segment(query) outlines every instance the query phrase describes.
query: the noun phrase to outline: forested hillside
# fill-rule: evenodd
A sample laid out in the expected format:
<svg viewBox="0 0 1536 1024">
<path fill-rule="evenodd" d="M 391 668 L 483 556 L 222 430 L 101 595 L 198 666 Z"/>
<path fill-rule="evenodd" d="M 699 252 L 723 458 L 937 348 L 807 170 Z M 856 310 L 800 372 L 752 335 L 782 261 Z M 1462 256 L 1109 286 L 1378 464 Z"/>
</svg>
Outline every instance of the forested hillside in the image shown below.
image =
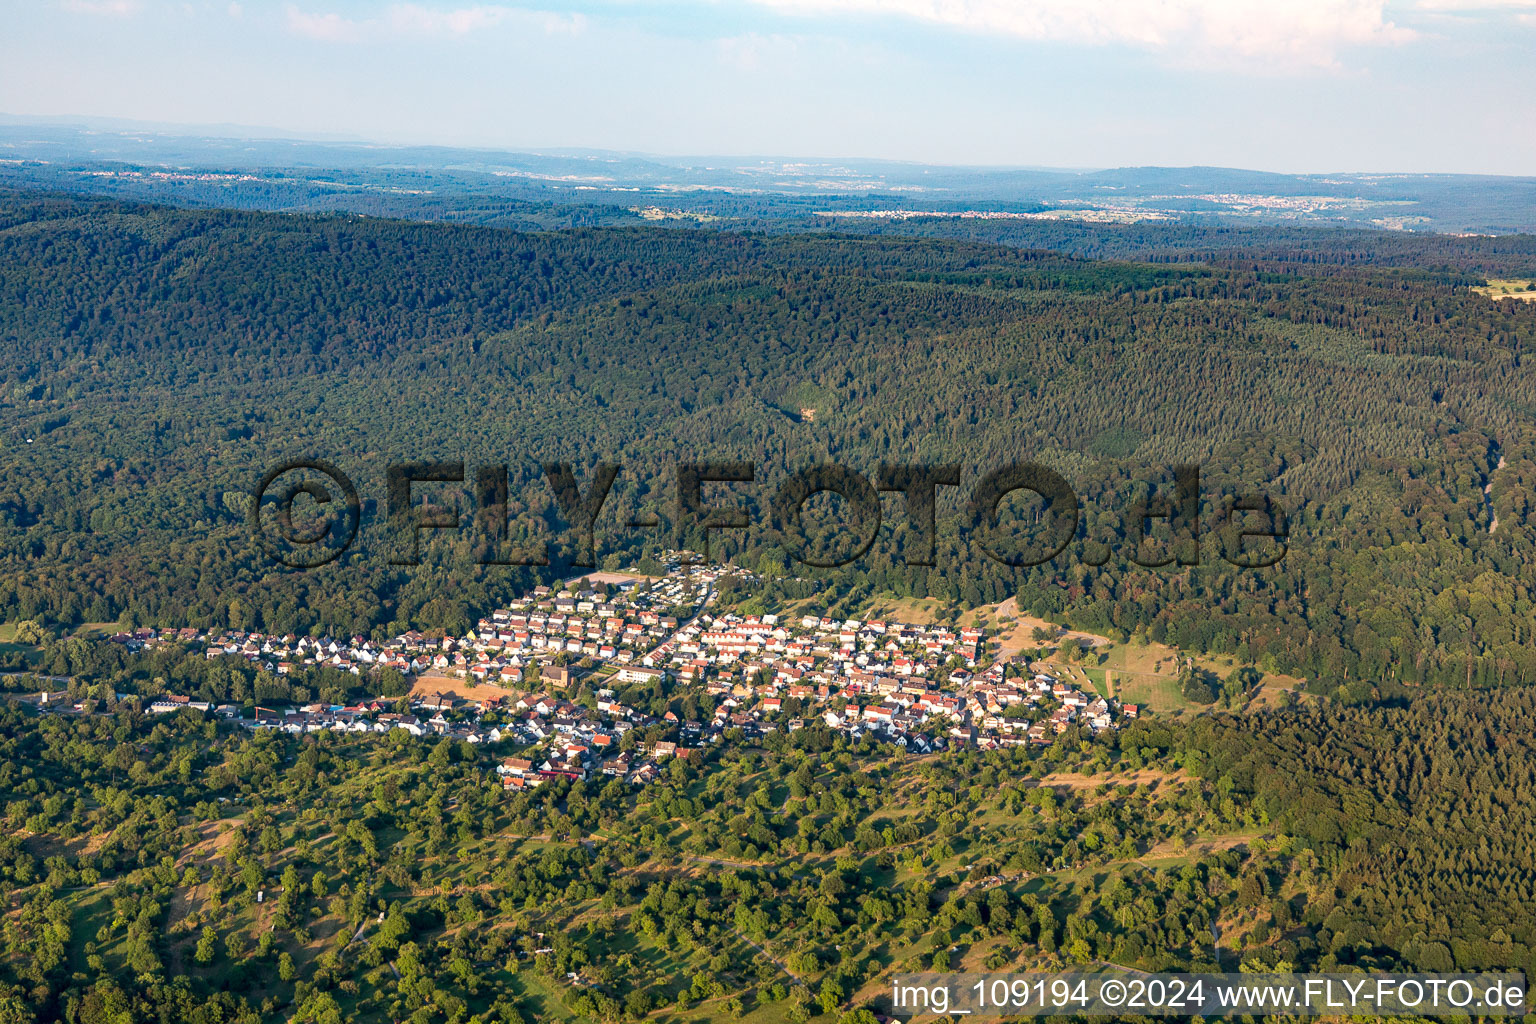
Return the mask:
<svg viewBox="0 0 1536 1024">
<path fill-rule="evenodd" d="M 1478 279 L 1503 273 L 1528 276 L 1536 266 L 1536 234 L 1449 234 L 1275 225 L 1259 227 L 1228 222 L 1101 224 L 1068 219 L 1048 221 L 942 217 L 906 217 L 898 219 L 822 217 L 809 219 L 816 228 L 888 236 L 946 238 L 1060 252 L 1087 258 L 1179 262 L 1195 261 L 1250 268 L 1282 269 L 1303 264 L 1311 273 L 1326 273 L 1328 267 L 1420 268 L 1441 272 L 1456 271 Z"/>
<path fill-rule="evenodd" d="M 1400 709 L 1354 709 L 1331 702 L 1243 718 L 1215 715 L 1184 727 L 1143 723 L 1091 739 L 1074 727 L 1050 746 L 915 758 L 868 740 L 855 745 L 818 727 L 695 751 L 646 788 L 600 777 L 506 796 L 489 768 L 497 755 L 443 738 L 252 735 L 187 713 L 146 717 L 127 701 L 109 715 L 29 717 L 10 705 L 0 711 L 0 895 L 9 899 L 0 964 L 0 1011 L 8 1019 L 340 1022 L 344 1020 L 478 1021 L 482 1024 L 578 1020 L 869 1024 L 862 1006 L 888 986 L 891 971 L 1056 969 L 1110 963 L 1147 970 L 1264 970 L 1532 970 L 1533 698 L 1528 689 L 1490 704 L 1482 694 L 1441 694 Z"/>
<path fill-rule="evenodd" d="M 276 632 L 463 630 L 480 612 L 528 584 L 532 570 L 478 565 L 476 543 L 433 538 L 418 568 L 388 564 L 381 521 L 386 464 L 435 459 L 511 465 L 514 535 L 552 537 L 556 573 L 575 550 L 538 465 L 556 459 L 623 466 L 599 525 L 600 555 L 615 559 L 671 544 L 671 532 L 627 528 L 639 511 L 674 517 L 676 460 L 741 459 L 757 463 L 757 482 L 718 492 L 753 509 L 754 529 L 723 541 L 740 561 L 777 577 L 802 573 L 766 522 L 767 500 L 788 471 L 831 459 L 872 477 L 881 462 L 959 463 L 964 487 L 942 490 L 937 567 L 910 567 L 903 511 L 892 496 L 879 542 L 855 565 L 827 572 L 829 603 L 850 612 L 874 594 L 935 595 L 962 607 L 1019 595 L 1021 606 L 1080 626 L 1230 653 L 1263 666 L 1341 682 L 1509 683 L 1536 679 L 1536 611 L 1528 586 L 1536 556 L 1526 522 L 1536 480 L 1536 381 L 1523 350 L 1536 336 L 1536 304 L 1491 301 L 1471 291 L 1469 269 L 1438 269 L 1421 255 L 1390 268 L 1348 256 L 1356 235 L 1316 262 L 1209 255 L 1207 262 L 1114 263 L 949 239 L 604 229 L 538 234 L 370 219 L 178 210 L 12 192 L 0 207 L 0 619 L 178 625 L 221 623 Z M 1215 524 L 1231 494 L 1267 492 L 1291 513 L 1289 554 L 1271 569 L 1241 571 L 1222 560 L 1210 535 L 1199 567 L 1145 569 L 1129 562 L 1130 507 L 1183 461 L 1201 465 L 1205 522 Z M 316 455 L 342 466 L 364 492 L 363 540 L 337 564 L 303 574 L 276 565 L 253 544 L 245 515 L 251 489 L 267 466 L 291 455 Z M 1037 461 L 1060 471 L 1083 501 L 1078 539 L 1047 565 L 1014 570 L 980 554 L 960 508 L 980 474 L 1012 461 Z M 1496 254 L 1504 274 L 1524 257 L 1507 245 Z"/>
</svg>

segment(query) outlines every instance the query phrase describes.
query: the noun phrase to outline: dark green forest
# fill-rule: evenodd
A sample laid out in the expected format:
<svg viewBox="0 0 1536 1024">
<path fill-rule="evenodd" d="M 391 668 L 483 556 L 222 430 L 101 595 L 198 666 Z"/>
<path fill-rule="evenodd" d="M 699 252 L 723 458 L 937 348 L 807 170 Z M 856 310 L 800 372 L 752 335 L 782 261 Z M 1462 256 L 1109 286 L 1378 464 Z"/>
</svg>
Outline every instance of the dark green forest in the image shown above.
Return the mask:
<svg viewBox="0 0 1536 1024">
<path fill-rule="evenodd" d="M 1536 467 L 1536 382 L 1524 361 L 1536 307 L 1473 294 L 1468 260 L 1498 240 L 1371 240 L 1396 256 L 1355 259 L 1363 234 L 1314 232 L 1306 243 L 1330 259 L 1257 259 L 1249 233 L 1223 258 L 1213 229 L 1204 261 L 1127 263 L 952 239 L 609 228 L 540 233 L 363 218 L 171 209 L 33 193 L 8 193 L 0 205 L 0 565 L 0 619 L 36 619 L 57 630 L 85 623 L 229 625 L 275 631 L 461 630 L 490 605 L 567 566 L 577 550 L 539 465 L 568 460 L 584 484 L 599 461 L 622 467 L 598 524 L 598 560 L 615 563 L 673 544 L 677 461 L 748 460 L 757 466 L 753 485 L 709 485 L 712 500 L 749 509 L 752 529 L 715 535 L 715 546 L 774 579 L 820 574 L 830 601 L 851 611 L 872 594 L 935 595 L 963 608 L 1018 595 L 1022 607 L 1072 624 L 1233 655 L 1268 668 L 1363 683 L 1505 684 L 1536 679 L 1528 510 Z M 807 570 L 768 520 L 768 500 L 787 473 L 831 460 L 873 478 L 880 463 L 958 464 L 963 486 L 941 489 L 937 566 L 913 566 L 900 495 L 887 495 L 881 536 L 867 555 L 841 570 Z M 512 537 L 552 543 L 548 569 L 481 565 L 486 541 L 469 528 L 427 540 L 422 566 L 390 565 L 383 522 L 385 467 L 399 461 L 509 465 Z M 340 562 L 308 573 L 279 566 L 253 542 L 245 510 L 266 467 L 295 455 L 327 458 L 355 479 L 364 502 L 361 540 Z M 1058 471 L 1080 498 L 1078 537 L 1053 561 L 1029 569 L 1005 566 L 981 554 L 961 505 L 982 473 L 1024 461 Z M 1201 564 L 1145 569 L 1131 561 L 1138 501 L 1170 493 L 1175 464 L 1201 467 Z M 1218 556 L 1218 533 L 1233 495 L 1266 493 L 1289 515 L 1288 551 L 1271 569 L 1237 569 Z M 428 491 L 473 518 L 469 486 Z M 1504 273 L 1525 257 L 1517 239 L 1496 245 Z M 841 503 L 825 496 L 811 518 L 829 524 Z M 626 526 L 642 511 L 663 519 L 650 532 Z"/>
<path fill-rule="evenodd" d="M 1276 225 L 1256 226 L 1221 221 L 1118 224 L 1095 224 L 1072 220 L 1036 221 L 910 217 L 899 220 L 812 218 L 821 230 L 856 231 L 880 236 L 935 237 L 1053 251 L 1086 258 L 1170 262 L 1197 262 L 1253 269 L 1280 269 L 1302 265 L 1312 273 L 1328 273 L 1327 268 L 1418 268 L 1443 273 L 1459 271 L 1477 279 L 1504 274 L 1529 275 L 1536 262 L 1536 237 L 1529 234 L 1489 234 L 1445 235 L 1394 231 Z"/>
</svg>

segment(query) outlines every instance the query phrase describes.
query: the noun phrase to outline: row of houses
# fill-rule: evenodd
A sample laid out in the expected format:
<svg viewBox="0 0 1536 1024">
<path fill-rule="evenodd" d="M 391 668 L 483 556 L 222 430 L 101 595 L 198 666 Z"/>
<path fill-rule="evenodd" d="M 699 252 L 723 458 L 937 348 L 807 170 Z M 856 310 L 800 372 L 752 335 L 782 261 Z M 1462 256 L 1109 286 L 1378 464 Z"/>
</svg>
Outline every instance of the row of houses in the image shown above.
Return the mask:
<svg viewBox="0 0 1536 1024">
<path fill-rule="evenodd" d="M 176 644 L 200 647 L 207 658 L 239 657 L 281 676 L 321 666 L 362 676 L 365 671 L 388 668 L 409 676 L 428 672 L 515 688 L 531 675 L 530 666 L 551 667 L 557 680 L 570 681 L 556 661 L 634 662 L 673 634 L 679 624 L 671 609 L 696 603 L 715 574 L 707 569 L 697 574 L 681 573 L 655 580 L 634 578 L 583 588 L 577 580 L 557 591 L 544 585 L 505 608 L 494 610 L 463 637 L 432 637 L 414 630 L 380 642 L 357 634 L 349 637 L 280 635 L 232 630 L 202 630 L 191 628 L 138 629 L 113 635 L 110 639 L 133 650 Z"/>
<path fill-rule="evenodd" d="M 1095 734 L 1137 717 L 1140 709 L 1082 691 L 1061 679 L 1052 665 L 993 656 L 987 631 L 981 627 L 801 616 L 784 622 L 774 615 L 744 616 L 727 610 L 718 615 L 703 614 L 647 659 L 653 671 L 666 671 L 682 682 L 702 684 L 706 693 L 718 699 L 716 718 L 764 720 L 816 716 L 827 726 L 857 738 L 868 733 L 925 749 L 941 738 L 984 747 L 1048 742 L 1075 725 Z"/>
<path fill-rule="evenodd" d="M 507 789 L 520 790 L 554 777 L 618 776 L 639 783 L 650 781 L 677 749 L 638 749 L 622 742 L 628 732 L 660 724 L 684 751 L 722 742 L 734 734 L 754 740 L 779 729 L 793 732 L 813 723 L 859 740 L 867 736 L 923 754 L 959 745 L 985 748 L 1048 742 L 1074 726 L 1096 735 L 1138 717 L 1139 709 L 1072 686 L 1052 665 L 996 656 L 996 637 L 980 626 L 747 614 L 709 608 L 708 597 L 736 567 L 672 564 L 661 580 L 624 580 L 589 586 L 540 587 L 486 616 L 465 637 L 431 639 L 413 631 L 377 645 L 362 637 L 337 639 L 183 630 L 139 631 L 113 639 L 132 644 L 202 643 L 209 657 L 243 656 L 282 672 L 320 663 L 360 672 L 370 666 L 392 666 L 403 672 L 435 671 L 497 681 L 514 695 L 474 700 L 448 694 L 416 696 L 405 713 L 385 699 L 344 707 L 261 708 L 242 724 L 294 733 L 407 731 L 417 736 L 446 736 L 472 743 L 509 741 L 530 749 L 500 774 Z M 708 710 L 699 721 L 679 721 L 670 713 L 658 720 L 625 705 L 620 695 L 636 686 L 648 693 L 670 685 L 691 690 Z M 580 705 L 559 694 L 584 678 L 597 700 Z M 169 695 L 149 706 L 156 713 L 199 704 Z M 591 658 L 581 670 L 553 661 L 556 652 Z M 538 662 L 540 691 L 525 690 L 525 667 Z M 671 608 L 695 607 L 696 616 L 680 623 Z"/>
</svg>

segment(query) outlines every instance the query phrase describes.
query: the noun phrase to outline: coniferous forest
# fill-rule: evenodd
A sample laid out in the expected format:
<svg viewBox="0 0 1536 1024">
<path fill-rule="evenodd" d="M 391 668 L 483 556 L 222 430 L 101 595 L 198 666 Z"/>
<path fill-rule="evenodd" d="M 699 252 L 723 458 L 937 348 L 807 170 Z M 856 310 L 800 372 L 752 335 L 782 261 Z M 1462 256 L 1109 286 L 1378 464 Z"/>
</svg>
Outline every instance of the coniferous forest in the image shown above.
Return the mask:
<svg viewBox="0 0 1536 1024">
<path fill-rule="evenodd" d="M 421 567 L 391 566 L 383 526 L 388 465 L 441 460 L 508 467 L 515 533 L 549 538 L 555 572 L 579 553 L 539 465 L 570 461 L 583 482 L 600 461 L 621 467 L 597 525 L 599 561 L 672 545 L 678 462 L 752 461 L 757 480 L 722 497 L 752 511 L 752 529 L 714 535 L 743 564 L 779 575 L 809 573 L 770 521 L 769 500 L 788 472 L 835 461 L 873 480 L 881 463 L 960 466 L 961 487 L 940 489 L 936 565 L 916 566 L 900 504 L 888 496 L 880 538 L 858 562 L 822 574 L 840 591 L 939 596 L 963 608 L 1019 595 L 1021 606 L 1082 628 L 1134 633 L 1304 676 L 1456 686 L 1536 682 L 1536 607 L 1528 587 L 1536 553 L 1526 522 L 1536 480 L 1536 378 L 1526 364 L 1536 304 L 1491 301 L 1470 289 L 1484 239 L 1427 241 L 1414 267 L 1408 238 L 1369 243 L 1341 231 L 1335 260 L 1284 262 L 1247 249 L 1194 262 L 1119 263 L 965 241 L 609 228 L 537 234 L 376 219 L 176 210 L 16 192 L 0 212 L 0 362 L 3 366 L 0 617 L 65 629 L 85 621 L 386 635 L 406 628 L 455 630 L 530 581 L 529 569 L 482 565 L 470 530 L 426 544 Z M 249 496 L 266 468 L 291 457 L 324 457 L 356 480 L 363 504 L 361 540 L 339 564 L 296 574 L 261 554 L 245 520 Z M 1056 470 L 1080 499 L 1076 537 L 1055 560 L 1017 569 L 984 555 L 963 506 L 984 473 L 1024 461 Z M 1200 564 L 1145 568 L 1133 563 L 1139 503 L 1173 493 L 1174 466 L 1201 469 Z M 1232 497 L 1265 494 L 1287 519 L 1286 557 L 1269 569 L 1239 570 L 1220 557 Z M 1386 267 L 1350 255 L 1373 244 L 1394 249 Z M 626 526 L 642 512 L 662 517 L 649 534 Z M 468 482 L 457 507 L 473 514 Z"/>
</svg>

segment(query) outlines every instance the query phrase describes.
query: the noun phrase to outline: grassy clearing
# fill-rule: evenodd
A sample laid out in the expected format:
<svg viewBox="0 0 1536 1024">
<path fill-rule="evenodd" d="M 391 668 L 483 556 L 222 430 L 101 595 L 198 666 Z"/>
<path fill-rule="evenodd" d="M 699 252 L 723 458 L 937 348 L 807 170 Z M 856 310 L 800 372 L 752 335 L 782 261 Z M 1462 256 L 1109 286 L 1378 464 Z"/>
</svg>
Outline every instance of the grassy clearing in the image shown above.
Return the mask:
<svg viewBox="0 0 1536 1024">
<path fill-rule="evenodd" d="M 0 657 L 14 665 L 17 657 L 24 661 L 27 667 L 34 667 L 42 655 L 41 649 L 32 645 L 14 642 L 19 622 L 0 623 Z"/>
<path fill-rule="evenodd" d="M 1181 785 L 1189 779 L 1180 772 L 1161 771 L 1153 768 L 1143 768 L 1133 771 L 1089 775 L 1076 772 L 1054 772 L 1039 778 L 1039 785 L 1055 789 L 1078 793 L 1095 791 L 1102 786 L 1119 787 L 1128 786 L 1153 790 L 1159 789 L 1166 785 Z"/>
<path fill-rule="evenodd" d="M 880 598 L 874 600 L 860 614 L 864 621 L 885 621 L 924 625 L 929 625 L 945 617 L 945 604 L 935 598 Z"/>
<path fill-rule="evenodd" d="M 1137 704 L 1158 713 L 1175 715 L 1198 712 L 1202 708 L 1184 698 L 1179 683 L 1179 675 L 1190 663 L 1223 679 L 1241 664 L 1231 656 L 1190 655 L 1164 643 L 1104 643 L 1085 652 L 1079 660 L 1070 660 L 1060 648 L 1047 659 L 1055 670 L 1080 687 L 1125 703 Z M 1293 692 L 1304 684 L 1305 679 L 1276 673 L 1264 673 L 1257 691 L 1247 706 L 1254 708 L 1274 706 L 1285 692 Z"/>
<path fill-rule="evenodd" d="M 74 635 L 93 640 L 108 638 L 120 631 L 120 626 L 115 622 L 85 622 L 70 632 Z"/>
<path fill-rule="evenodd" d="M 1184 698 L 1177 678 L 1189 663 L 1225 678 L 1238 664 L 1236 659 L 1224 656 L 1191 655 L 1171 646 L 1158 643 L 1120 643 L 1107 636 L 1069 629 L 1036 617 L 1021 614 L 1014 599 L 974 609 L 957 616 L 938 598 L 880 598 L 871 599 L 857 615 L 865 621 L 878 620 L 925 624 L 949 622 L 964 626 L 976 625 L 995 632 L 993 653 L 1001 660 L 1042 646 L 1033 638 L 1036 628 L 1057 634 L 1057 639 L 1044 646 L 1057 648 L 1045 658 L 1053 670 L 1084 689 L 1125 703 L 1137 704 L 1159 714 L 1176 715 L 1195 713 L 1203 708 Z M 1294 691 L 1306 681 L 1297 677 L 1266 672 L 1249 708 L 1275 706 L 1282 692 Z M 1077 659 L 1067 658 L 1067 644 L 1074 642 L 1085 652 Z"/>
<path fill-rule="evenodd" d="M 1248 845 L 1261 838 L 1268 838 L 1267 834 L 1259 830 L 1249 830 L 1240 832 L 1217 835 L 1199 835 L 1183 842 L 1165 841 L 1149 850 L 1139 858 L 1139 862 L 1148 866 L 1167 867 L 1193 863 L 1213 853 Z"/>
<path fill-rule="evenodd" d="M 1484 285 L 1471 287 L 1473 292 L 1495 299 L 1513 299 L 1519 301 L 1536 302 L 1536 281 L 1529 279 L 1491 279 Z"/>
<path fill-rule="evenodd" d="M 41 653 L 36 647 L 10 642 L 0 642 L 0 657 L 9 657 L 15 655 L 19 655 L 26 659 L 29 665 L 34 665 Z"/>
<path fill-rule="evenodd" d="M 1140 676 L 1136 677 L 1117 678 L 1118 700 L 1147 707 L 1157 712 L 1180 713 L 1194 707 L 1183 697 L 1177 678 L 1153 676 Z"/>
<path fill-rule="evenodd" d="M 1158 713 L 1179 714 L 1196 708 L 1182 696 L 1178 680 L 1181 660 L 1170 647 L 1158 652 L 1133 646 L 1116 644 L 1099 649 L 1082 662 L 1069 662 L 1058 652 L 1049 659 L 1055 671 L 1080 687 L 1125 703 L 1137 704 Z"/>
</svg>

